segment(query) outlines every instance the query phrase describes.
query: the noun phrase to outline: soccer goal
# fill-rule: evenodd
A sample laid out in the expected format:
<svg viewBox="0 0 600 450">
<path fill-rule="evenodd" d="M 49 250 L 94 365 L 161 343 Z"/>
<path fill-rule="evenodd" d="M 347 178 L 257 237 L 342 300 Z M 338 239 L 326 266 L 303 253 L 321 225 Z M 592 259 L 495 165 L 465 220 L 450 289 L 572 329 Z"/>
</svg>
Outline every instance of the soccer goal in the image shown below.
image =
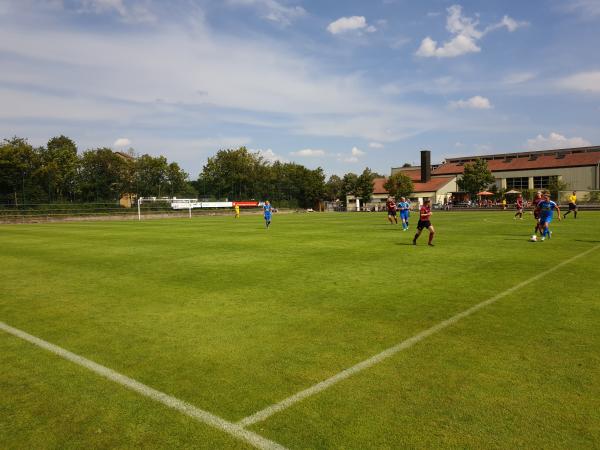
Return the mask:
<svg viewBox="0 0 600 450">
<path fill-rule="evenodd" d="M 137 201 L 138 219 L 140 222 L 143 216 L 142 211 L 145 213 L 169 213 L 175 210 L 188 210 L 189 218 L 192 218 L 192 208 L 196 207 L 197 199 L 180 199 L 164 197 L 139 197 Z"/>
</svg>

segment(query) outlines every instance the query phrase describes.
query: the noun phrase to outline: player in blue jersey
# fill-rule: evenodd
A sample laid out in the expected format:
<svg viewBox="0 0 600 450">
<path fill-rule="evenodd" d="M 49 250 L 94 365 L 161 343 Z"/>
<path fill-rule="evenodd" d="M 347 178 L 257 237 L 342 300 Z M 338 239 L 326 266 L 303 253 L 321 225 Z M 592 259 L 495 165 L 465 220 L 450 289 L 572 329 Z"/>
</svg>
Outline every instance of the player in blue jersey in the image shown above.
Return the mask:
<svg viewBox="0 0 600 450">
<path fill-rule="evenodd" d="M 539 210 L 540 216 L 540 228 L 542 231 L 542 241 L 546 239 L 551 237 L 551 232 L 549 229 L 549 225 L 552 221 L 555 209 L 558 213 L 558 218 L 560 222 L 561 218 L 560 207 L 554 202 L 550 200 L 550 195 L 547 193 L 543 195 L 543 200 L 539 202 L 537 206 Z"/>
<path fill-rule="evenodd" d="M 269 227 L 271 222 L 272 206 L 271 206 L 269 201 L 267 200 L 263 206 L 264 216 L 265 221 L 267 230 Z"/>
<path fill-rule="evenodd" d="M 409 226 L 408 220 L 409 220 L 410 209 L 410 205 L 411 204 L 406 201 L 405 197 L 401 197 L 399 204 L 398 202 L 398 207 L 400 211 L 400 215 L 403 231 L 404 231 L 408 230 Z"/>
</svg>

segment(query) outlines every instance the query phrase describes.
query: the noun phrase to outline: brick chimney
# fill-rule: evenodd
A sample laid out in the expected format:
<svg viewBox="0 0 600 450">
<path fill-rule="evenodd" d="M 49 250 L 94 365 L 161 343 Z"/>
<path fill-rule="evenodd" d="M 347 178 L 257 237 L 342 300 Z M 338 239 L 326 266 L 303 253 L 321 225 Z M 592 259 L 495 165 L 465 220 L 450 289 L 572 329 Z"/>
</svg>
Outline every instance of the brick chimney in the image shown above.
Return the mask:
<svg viewBox="0 0 600 450">
<path fill-rule="evenodd" d="M 424 183 L 428 182 L 431 178 L 431 152 L 428 150 L 422 150 L 421 153 L 421 182 Z"/>
</svg>

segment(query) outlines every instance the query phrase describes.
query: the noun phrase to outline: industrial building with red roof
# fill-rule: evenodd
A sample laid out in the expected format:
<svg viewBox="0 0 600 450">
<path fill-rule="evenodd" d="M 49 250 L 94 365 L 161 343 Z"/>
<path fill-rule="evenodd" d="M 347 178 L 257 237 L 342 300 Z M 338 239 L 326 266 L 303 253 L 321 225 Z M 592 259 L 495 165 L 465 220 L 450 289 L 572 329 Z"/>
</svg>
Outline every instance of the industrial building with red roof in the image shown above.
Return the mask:
<svg viewBox="0 0 600 450">
<path fill-rule="evenodd" d="M 464 166 L 478 159 L 485 160 L 495 180 L 497 190 L 514 190 L 523 192 L 529 190 L 546 189 L 556 180 L 566 185 L 568 190 L 579 192 L 583 194 L 593 190 L 600 190 L 600 146 L 547 150 L 447 158 L 439 165 L 431 165 L 429 151 L 421 151 L 421 166 L 397 167 L 391 168 L 391 175 L 400 172 L 410 177 L 414 184 L 414 190 L 410 197 L 414 201 L 421 201 L 427 197 L 434 203 L 444 203 L 450 199 L 464 199 L 466 194 L 460 191 L 457 183 L 464 171 Z M 384 186 L 387 178 L 376 178 L 374 182 L 373 198 L 365 205 L 352 196 L 347 197 L 348 210 L 367 209 L 382 209 L 388 194 Z"/>
</svg>

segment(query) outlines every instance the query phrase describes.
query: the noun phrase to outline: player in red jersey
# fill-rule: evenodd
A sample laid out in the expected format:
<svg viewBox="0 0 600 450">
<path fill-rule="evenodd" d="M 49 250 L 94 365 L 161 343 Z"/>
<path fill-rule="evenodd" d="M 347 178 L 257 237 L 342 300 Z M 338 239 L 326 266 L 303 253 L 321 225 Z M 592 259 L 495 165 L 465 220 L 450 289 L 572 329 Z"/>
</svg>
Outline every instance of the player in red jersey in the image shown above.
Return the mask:
<svg viewBox="0 0 600 450">
<path fill-rule="evenodd" d="M 515 220 L 518 216 L 520 220 L 521 219 L 523 218 L 523 207 L 524 209 L 523 199 L 521 194 L 519 194 L 517 198 L 516 203 L 517 212 L 514 217 Z"/>
<path fill-rule="evenodd" d="M 532 202 L 533 211 L 534 219 L 536 220 L 536 224 L 534 232 L 534 234 L 540 233 L 541 236 L 543 232 L 543 231 L 540 227 L 540 211 L 538 205 L 539 203 L 543 201 L 542 194 L 539 190 L 536 194 L 536 196 Z"/>
<path fill-rule="evenodd" d="M 388 219 L 391 224 L 396 224 L 398 223 L 397 214 L 397 206 L 395 201 L 393 197 L 388 197 L 387 201 L 386 202 L 386 206 L 388 215 Z"/>
<path fill-rule="evenodd" d="M 417 232 L 414 237 L 413 241 L 413 245 L 416 245 L 417 240 L 421 234 L 423 229 L 426 228 L 429 230 L 429 236 L 428 245 L 433 246 L 432 242 L 434 237 L 435 232 L 434 228 L 431 224 L 430 220 L 431 214 L 430 200 L 426 199 L 420 209 L 420 215 L 417 227 Z"/>
</svg>

